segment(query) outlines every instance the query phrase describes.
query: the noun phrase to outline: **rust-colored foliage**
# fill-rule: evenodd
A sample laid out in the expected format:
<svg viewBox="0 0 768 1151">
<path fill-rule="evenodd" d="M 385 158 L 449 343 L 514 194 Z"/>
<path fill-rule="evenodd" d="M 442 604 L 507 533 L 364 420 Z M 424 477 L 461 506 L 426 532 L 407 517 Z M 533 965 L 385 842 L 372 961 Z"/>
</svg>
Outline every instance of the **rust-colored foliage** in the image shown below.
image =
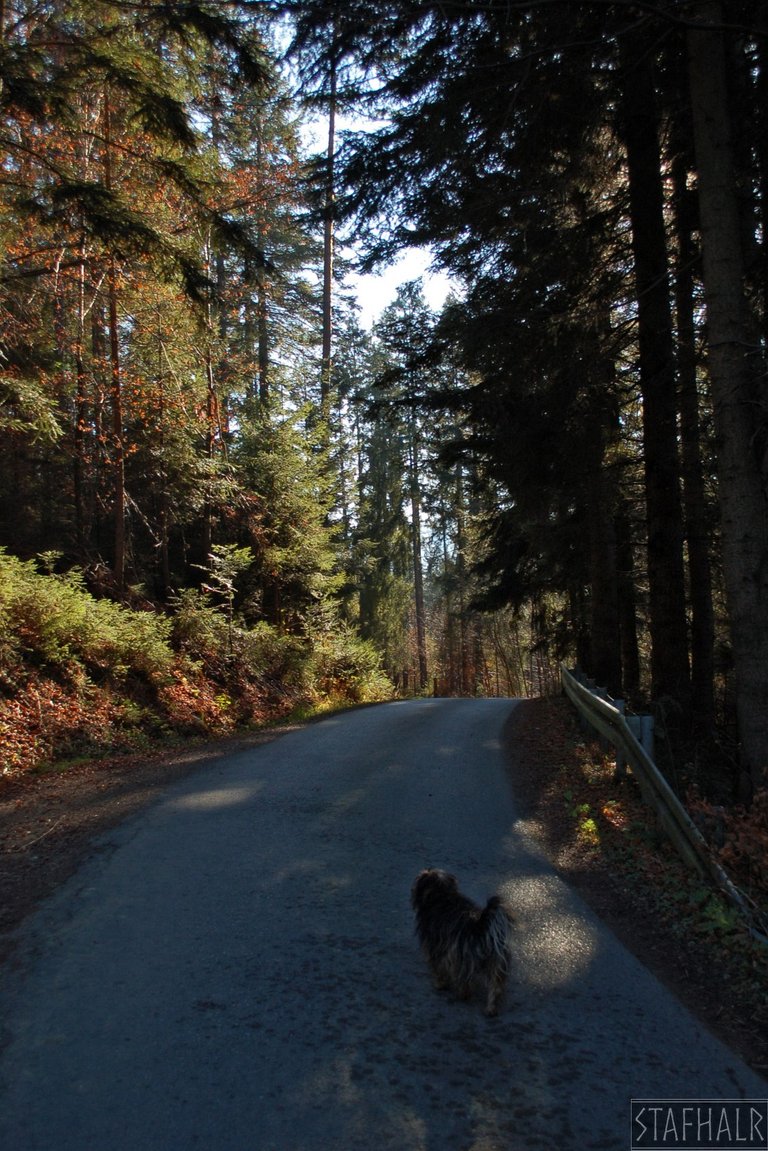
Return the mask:
<svg viewBox="0 0 768 1151">
<path fill-rule="evenodd" d="M 2 774 L 12 774 L 49 765 L 61 759 L 106 750 L 121 750 L 129 748 L 134 740 L 126 723 L 125 705 L 110 692 L 91 685 L 84 691 L 74 686 L 65 686 L 50 679 L 36 676 L 30 679 L 12 699 L 0 700 L 0 743 L 2 747 Z"/>
<path fill-rule="evenodd" d="M 735 881 L 761 903 L 768 906 L 768 788 L 756 793 L 749 807 L 739 806 L 729 809 L 712 804 L 693 794 L 688 796 L 688 806 L 723 865 Z"/>
</svg>

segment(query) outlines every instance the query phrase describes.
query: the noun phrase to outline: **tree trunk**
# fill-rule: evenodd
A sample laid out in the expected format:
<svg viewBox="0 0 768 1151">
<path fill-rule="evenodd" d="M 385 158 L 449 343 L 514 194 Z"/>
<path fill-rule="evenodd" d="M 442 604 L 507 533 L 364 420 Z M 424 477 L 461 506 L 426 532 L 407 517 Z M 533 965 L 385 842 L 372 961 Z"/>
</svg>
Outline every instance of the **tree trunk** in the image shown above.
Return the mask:
<svg viewBox="0 0 768 1151">
<path fill-rule="evenodd" d="M 252 328 L 255 328 L 256 360 L 257 364 L 257 397 L 261 406 L 265 409 L 269 402 L 270 381 L 269 298 L 266 263 L 267 231 L 264 207 L 259 209 L 258 231 L 259 259 L 256 275 L 255 326 L 252 321 L 251 306 L 245 308 L 247 345 L 250 354 L 253 343 Z M 265 163 L 264 154 L 263 124 L 260 117 L 256 141 L 256 162 L 258 170 L 262 171 Z"/>
<path fill-rule="evenodd" d="M 325 419 L 329 416 L 329 401 L 331 388 L 332 370 L 333 272 L 334 264 L 335 228 L 335 167 L 337 88 L 337 66 L 335 58 L 331 60 L 325 203 L 323 266 L 321 389 L 321 417 Z"/>
<path fill-rule="evenodd" d="M 714 618 L 710 556 L 711 532 L 703 474 L 695 338 L 694 297 L 694 271 L 697 261 L 697 253 L 693 238 L 695 223 L 691 191 L 687 189 L 688 166 L 686 154 L 680 151 L 673 162 L 677 256 L 675 276 L 681 455 L 686 538 L 688 557 L 691 621 L 691 663 L 694 718 L 702 728 L 710 727 L 714 719 Z"/>
<path fill-rule="evenodd" d="M 209 303 L 207 311 L 205 334 L 206 341 L 205 358 L 206 393 L 206 424 L 205 455 L 211 466 L 209 482 L 212 478 L 216 439 L 217 400 L 213 358 L 212 314 Z M 205 499 L 202 511 L 202 541 L 203 563 L 207 563 L 212 550 L 213 524 L 213 505 L 209 494 Z"/>
<path fill-rule="evenodd" d="M 460 662 L 457 655 L 456 626 L 458 616 L 454 600 L 452 581 L 446 581 L 444 593 L 444 644 L 443 669 L 444 689 L 442 694 L 457 695 L 461 693 Z M 449 544 L 449 506 L 446 500 L 441 500 L 441 537 L 443 570 L 447 574 L 455 564 Z M 457 526 L 461 521 L 461 465 L 459 465 L 456 487 L 457 497 L 455 505 L 457 512 Z M 458 569 L 458 555 L 455 569 Z"/>
<path fill-rule="evenodd" d="M 590 591 L 589 608 L 589 672 L 614 698 L 622 695 L 622 673 L 620 633 L 616 528 L 615 523 L 617 500 L 616 470 L 611 465 L 608 450 L 618 437 L 619 420 L 617 407 L 614 357 L 603 350 L 610 345 L 610 315 L 607 309 L 596 314 L 593 328 L 585 332 L 584 354 L 589 367 L 589 404 L 585 413 L 586 437 L 586 485 Z"/>
<path fill-rule="evenodd" d="M 158 525 L 160 580 L 163 600 L 167 601 L 171 593 L 171 582 L 169 544 L 169 519 L 168 479 L 166 463 L 167 452 L 166 443 L 166 419 L 164 355 L 162 339 L 158 334 L 157 378 L 159 391 L 158 434 L 158 452 L 160 463 L 159 473 L 157 478 L 159 486 L 158 505 Z"/>
<path fill-rule="evenodd" d="M 122 383 L 117 312 L 117 292 L 115 260 L 110 256 L 108 283 L 108 313 L 111 379 L 112 435 L 112 461 L 114 490 L 113 519 L 114 532 L 113 573 L 117 594 L 123 596 L 125 589 L 125 553 L 126 545 L 125 522 L 126 501 L 125 484 L 125 460 L 122 397 Z"/>
<path fill-rule="evenodd" d="M 126 504 L 125 481 L 125 455 L 122 394 L 122 377 L 119 338 L 117 299 L 117 269 L 114 254 L 110 254 L 108 261 L 107 280 L 107 298 L 112 426 L 113 514 L 113 576 L 117 594 L 122 597 L 125 590 L 125 558 L 126 544 L 125 521 Z M 113 186 L 112 151 L 112 128 L 110 95 L 107 90 L 104 99 L 104 183 L 108 192 Z"/>
<path fill-rule="evenodd" d="M 644 461 L 648 542 L 648 565 L 652 687 L 654 697 L 670 696 L 686 709 L 690 701 L 683 554 L 683 536 L 677 434 L 676 385 L 664 214 L 664 201 L 657 130 L 652 49 L 636 31 L 631 42 L 623 37 L 621 43 L 624 135 L 627 155 L 638 314 L 639 361 L 643 408 Z"/>
<path fill-rule="evenodd" d="M 761 261 L 758 273 L 761 285 L 761 295 L 760 299 L 763 324 L 763 354 L 766 355 L 766 340 L 768 336 L 765 331 L 766 319 L 768 319 L 768 243 L 766 237 L 768 218 L 768 44 L 764 36 L 758 39 L 758 62 L 755 86 L 755 93 L 757 101 L 758 117 L 755 147 L 759 177 L 759 198 L 761 209 L 762 241 L 761 248 Z M 763 1 L 757 7 L 756 16 L 764 28 L 768 23 L 768 4 Z"/>
<path fill-rule="evenodd" d="M 636 586 L 634 552 L 629 515 L 626 506 L 620 506 L 615 517 L 615 530 L 617 553 L 617 585 L 623 692 L 628 699 L 636 698 L 640 694 L 641 681 L 637 627 Z"/>
<path fill-rule="evenodd" d="M 95 297 L 91 313 L 90 334 L 93 371 L 93 454 L 94 492 L 90 498 L 92 523 L 89 534 L 97 552 L 103 549 L 107 527 L 103 512 L 111 496 L 112 480 L 109 455 L 108 405 L 109 393 L 109 375 L 107 321 L 104 297 L 100 294 Z"/>
<path fill-rule="evenodd" d="M 465 493 L 461 469 L 457 471 L 455 512 L 456 516 L 456 579 L 458 594 L 458 656 L 456 680 L 457 695 L 469 695 L 471 690 L 471 668 L 469 655 L 468 634 L 469 609 L 468 604 L 467 537 L 466 530 L 467 514 L 465 504 Z"/>
<path fill-rule="evenodd" d="M 85 557 L 86 548 L 84 479 L 85 475 L 85 431 L 87 416 L 86 397 L 85 350 L 85 249 L 81 246 L 78 275 L 77 333 L 75 350 L 76 382 L 73 446 L 73 470 L 76 542 L 80 557 Z"/>
<path fill-rule="evenodd" d="M 709 360 L 717 449 L 725 576 L 732 635 L 739 731 L 743 767 L 753 786 L 765 782 L 768 765 L 768 517 L 766 513 L 766 428 L 764 401 L 754 363 L 759 363 L 758 348 L 751 336 L 744 284 L 737 191 L 734 184 L 723 32 L 693 29 L 688 30 L 689 75 L 698 179 L 704 282 L 708 329 Z M 721 4 L 712 0 L 697 6 L 697 17 L 716 27 L 723 23 Z"/>
<path fill-rule="evenodd" d="M 605 468 L 602 428 L 597 427 L 590 440 L 591 459 L 588 466 L 590 589 L 590 674 L 616 698 L 621 694 L 622 680 L 619 616 L 614 508 L 615 501 L 612 481 Z"/>
<path fill-rule="evenodd" d="M 266 273 L 263 269 L 259 274 L 257 290 L 257 337 L 258 351 L 257 355 L 258 369 L 258 397 L 260 403 L 265 409 L 269 403 L 270 393 L 270 351 L 268 321 L 268 293 L 266 281 Z"/>
<path fill-rule="evenodd" d="M 411 413 L 410 474 L 411 524 L 414 580 L 414 596 L 419 686 L 422 691 L 426 688 L 428 676 L 425 609 L 422 558 L 421 517 L 421 497 L 418 467 L 418 431 L 415 413 Z"/>
</svg>

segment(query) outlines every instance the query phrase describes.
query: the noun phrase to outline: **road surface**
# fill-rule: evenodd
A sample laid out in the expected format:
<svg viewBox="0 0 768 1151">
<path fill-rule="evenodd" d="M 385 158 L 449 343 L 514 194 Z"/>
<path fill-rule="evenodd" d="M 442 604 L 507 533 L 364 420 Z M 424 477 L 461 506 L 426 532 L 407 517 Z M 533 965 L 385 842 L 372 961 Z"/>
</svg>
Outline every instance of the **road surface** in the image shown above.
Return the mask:
<svg viewBox="0 0 768 1151">
<path fill-rule="evenodd" d="M 20 954 L 1 991 L 3 1051 L 0 1067 L 0 1147 L 5 1151 L 500 1151 L 630 1148 L 630 1098 L 765 1098 L 768 1087 L 698 1025 L 555 875 L 532 842 L 514 806 L 514 773 L 507 770 L 500 737 L 513 700 L 428 700 L 394 703 L 342 714 L 218 762 L 171 788 L 156 805 L 109 833 L 92 859 L 24 926 Z M 408 890 L 417 871 L 428 864 L 454 870 L 465 890 L 479 900 L 501 888 L 517 913 L 514 973 L 504 1012 L 494 1020 L 433 990 L 413 936 Z"/>
</svg>

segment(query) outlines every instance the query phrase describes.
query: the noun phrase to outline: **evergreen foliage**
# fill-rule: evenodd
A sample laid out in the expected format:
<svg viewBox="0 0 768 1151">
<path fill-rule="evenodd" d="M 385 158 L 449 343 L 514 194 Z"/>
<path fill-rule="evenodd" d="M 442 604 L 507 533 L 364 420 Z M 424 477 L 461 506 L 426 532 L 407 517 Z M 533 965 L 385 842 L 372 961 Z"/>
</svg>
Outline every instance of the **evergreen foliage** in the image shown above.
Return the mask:
<svg viewBox="0 0 768 1151">
<path fill-rule="evenodd" d="M 332 48 L 356 59 L 362 94 L 379 123 L 349 137 L 338 166 L 338 204 L 365 238 L 367 265 L 374 266 L 412 242 L 428 243 L 465 290 L 443 321 L 443 342 L 471 377 L 471 387 L 445 400 L 469 422 L 459 453 L 473 459 L 485 503 L 485 555 L 479 564 L 485 605 L 538 601 L 543 619 L 557 596 L 563 628 L 550 632 L 615 691 L 647 689 L 670 716 L 712 725 L 713 605 L 727 595 L 744 767 L 755 785 L 763 779 L 768 752 L 764 721 L 768 638 L 760 521 L 756 495 L 763 474 L 741 424 L 764 359 L 764 304 L 752 279 L 761 257 L 765 155 L 746 142 L 764 91 L 764 29 L 759 11 L 740 3 L 691 3 L 682 16 L 667 5 L 538 4 L 440 5 L 351 3 L 338 23 L 327 0 L 298 4 L 299 38 L 319 70 Z M 701 291 L 719 334 L 697 376 L 693 341 L 703 342 Z M 699 237 L 688 204 L 696 169 L 704 229 Z M 719 496 L 720 520 L 705 511 L 704 466 Z M 714 460 L 704 434 L 711 415 L 719 434 Z M 697 694 L 692 700 L 689 666 L 689 614 Z M 675 165 L 677 192 L 664 177 Z M 720 530 L 727 545 L 720 572 Z"/>
<path fill-rule="evenodd" d="M 701 0 L 687 6 L 587 3 L 422 3 L 316 0 L 250 4 L 6 0 L 0 7 L 0 425 L 7 447 L 0 460 L 4 689 L 10 707 L 37 678 L 102 687 L 139 682 L 160 724 L 224 727 L 298 699 L 382 694 L 382 667 L 403 690 L 532 692 L 552 685 L 560 657 L 583 664 L 615 693 L 656 706 L 687 761 L 693 740 L 738 739 L 742 755 L 730 783 L 749 791 L 768 765 L 768 627 L 764 556 L 766 272 L 765 27 L 742 0 Z M 428 311 L 418 284 L 406 284 L 369 334 L 361 331 L 339 288 L 340 244 L 352 238 L 363 269 L 389 262 L 406 245 L 426 244 L 457 287 L 439 316 Z M 311 113 L 361 113 L 354 131 L 325 130 L 315 158 L 302 155 L 299 101 L 286 88 L 290 75 Z M 291 66 L 283 70 L 274 44 L 293 36 Z M 48 576 L 28 566 L 38 553 L 57 553 Z"/>
</svg>

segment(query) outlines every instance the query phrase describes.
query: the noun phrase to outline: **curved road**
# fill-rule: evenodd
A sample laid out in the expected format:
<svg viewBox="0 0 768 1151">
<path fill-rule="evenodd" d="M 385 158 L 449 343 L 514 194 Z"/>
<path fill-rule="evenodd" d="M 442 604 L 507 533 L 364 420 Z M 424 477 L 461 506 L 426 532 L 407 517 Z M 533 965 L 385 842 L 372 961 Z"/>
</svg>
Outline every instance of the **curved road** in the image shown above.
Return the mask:
<svg viewBox="0 0 768 1151">
<path fill-rule="evenodd" d="M 24 928 L 20 964 L 3 982 L 0 1147 L 8 1151 L 461 1151 L 629 1149 L 631 1098 L 765 1098 L 767 1086 L 703 1030 L 558 879 L 537 851 L 518 816 L 501 743 L 502 728 L 515 704 L 508 700 L 427 700 L 389 704 L 343 714 L 218 762 L 170 789 L 159 803 L 109 834 L 99 851 Z M 501 887 L 517 913 L 514 976 L 502 1016 L 489 1021 L 478 1004 L 458 1004 L 434 992 L 414 940 L 409 902 L 411 879 L 426 864 L 455 870 L 465 890 L 479 900 Z"/>
</svg>

